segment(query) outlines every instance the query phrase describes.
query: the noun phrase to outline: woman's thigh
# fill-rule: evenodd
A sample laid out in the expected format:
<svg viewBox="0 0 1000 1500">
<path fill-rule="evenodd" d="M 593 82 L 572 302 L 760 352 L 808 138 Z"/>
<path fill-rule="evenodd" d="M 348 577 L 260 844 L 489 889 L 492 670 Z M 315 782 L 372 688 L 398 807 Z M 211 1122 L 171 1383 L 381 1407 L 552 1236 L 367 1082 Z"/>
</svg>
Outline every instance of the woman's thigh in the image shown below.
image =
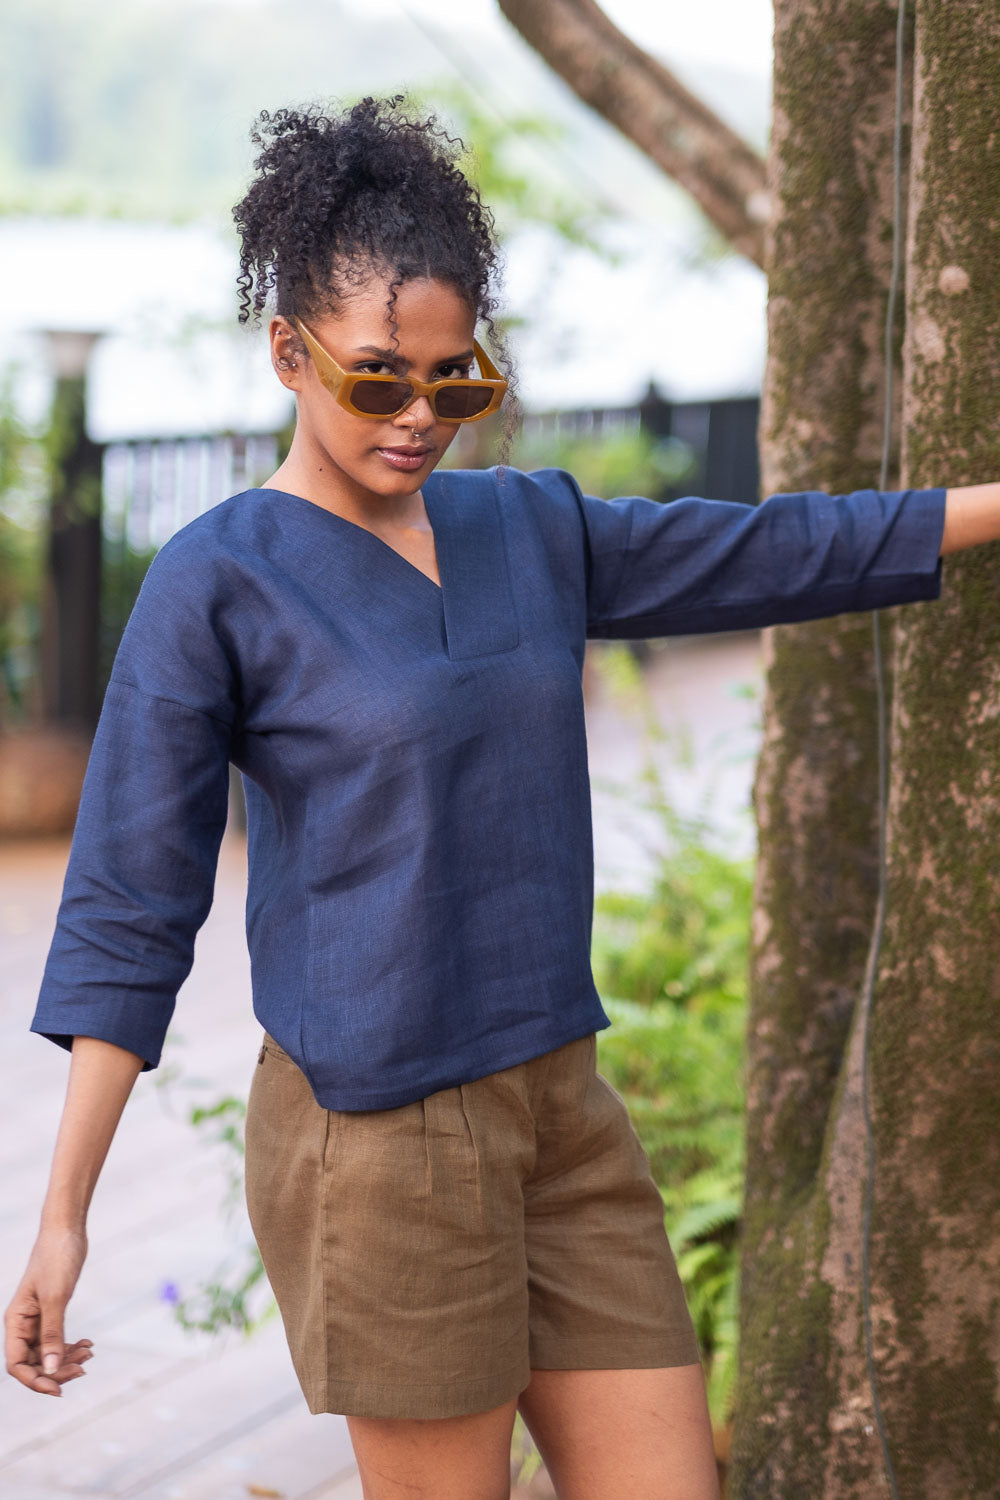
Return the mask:
<svg viewBox="0 0 1000 1500">
<path fill-rule="evenodd" d="M 546 1465 L 560 1500 L 704 1500 L 718 1500 L 718 1480 L 702 1370 L 699 1364 L 666 1368 L 635 1369 L 533 1370 L 530 1383 L 519 1398 L 520 1411 Z"/>
<path fill-rule="evenodd" d="M 508 1500 L 510 1489 L 510 1448 L 517 1403 L 516 1399 L 486 1412 L 447 1418 L 421 1419 L 346 1418 L 362 1481 L 365 1500 Z"/>
</svg>

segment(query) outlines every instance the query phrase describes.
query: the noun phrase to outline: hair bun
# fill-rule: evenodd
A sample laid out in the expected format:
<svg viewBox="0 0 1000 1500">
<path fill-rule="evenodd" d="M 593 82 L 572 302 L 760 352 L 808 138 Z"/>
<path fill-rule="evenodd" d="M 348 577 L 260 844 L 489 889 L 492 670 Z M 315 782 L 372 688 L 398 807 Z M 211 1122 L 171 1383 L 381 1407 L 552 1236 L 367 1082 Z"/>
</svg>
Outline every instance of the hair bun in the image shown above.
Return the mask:
<svg viewBox="0 0 1000 1500">
<path fill-rule="evenodd" d="M 456 163 L 464 143 L 448 134 L 433 116 L 417 120 L 402 112 L 403 95 L 382 99 L 367 97 L 340 113 L 327 114 L 319 106 L 261 112 L 250 136 L 259 149 L 253 181 L 233 212 L 241 239 L 239 287 L 241 322 L 260 316 L 273 290 L 279 314 L 308 316 L 335 304 L 364 261 L 393 272 L 400 281 L 430 274 L 456 286 L 478 316 L 491 322 L 499 261 L 492 216 Z"/>
</svg>

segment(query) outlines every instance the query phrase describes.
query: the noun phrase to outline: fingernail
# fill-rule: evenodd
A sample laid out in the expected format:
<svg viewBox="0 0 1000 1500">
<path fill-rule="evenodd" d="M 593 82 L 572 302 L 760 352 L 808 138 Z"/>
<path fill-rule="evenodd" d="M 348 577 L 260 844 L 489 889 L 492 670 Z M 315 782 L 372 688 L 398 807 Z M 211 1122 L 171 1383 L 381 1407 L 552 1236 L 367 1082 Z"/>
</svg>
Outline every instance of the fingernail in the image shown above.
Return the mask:
<svg viewBox="0 0 1000 1500">
<path fill-rule="evenodd" d="M 59 1366 L 59 1357 L 54 1353 L 46 1353 L 43 1359 L 43 1369 L 46 1374 L 51 1375 L 55 1373 Z"/>
</svg>

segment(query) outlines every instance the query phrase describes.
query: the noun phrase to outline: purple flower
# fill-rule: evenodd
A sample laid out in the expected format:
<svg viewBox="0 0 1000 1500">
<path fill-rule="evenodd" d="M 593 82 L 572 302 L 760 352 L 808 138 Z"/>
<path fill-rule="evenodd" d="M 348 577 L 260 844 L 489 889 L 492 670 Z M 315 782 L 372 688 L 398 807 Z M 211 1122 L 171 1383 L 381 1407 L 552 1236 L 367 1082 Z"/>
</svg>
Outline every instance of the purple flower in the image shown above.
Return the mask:
<svg viewBox="0 0 1000 1500">
<path fill-rule="evenodd" d="M 160 1299 L 172 1305 L 176 1305 L 180 1299 L 180 1294 L 177 1285 L 172 1281 L 167 1280 L 161 1285 L 160 1292 Z"/>
</svg>

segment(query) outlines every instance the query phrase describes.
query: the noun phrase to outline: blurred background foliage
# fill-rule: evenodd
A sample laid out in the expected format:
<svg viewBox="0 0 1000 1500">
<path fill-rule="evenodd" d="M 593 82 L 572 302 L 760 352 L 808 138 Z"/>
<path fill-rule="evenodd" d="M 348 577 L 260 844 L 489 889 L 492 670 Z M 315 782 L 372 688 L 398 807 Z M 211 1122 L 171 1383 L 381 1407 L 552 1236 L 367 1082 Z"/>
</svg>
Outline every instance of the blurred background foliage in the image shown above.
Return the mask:
<svg viewBox="0 0 1000 1500">
<path fill-rule="evenodd" d="M 0 202 L 6 212 L 57 213 L 90 212 L 166 219 L 218 212 L 247 169 L 246 125 L 263 103 L 281 104 L 298 89 L 292 86 L 304 48 L 314 49 L 317 26 L 330 9 L 320 0 L 308 0 L 287 9 L 247 6 L 238 17 L 232 9 L 208 3 L 177 6 L 83 0 L 6 0 L 0 32 Z M 233 123 L 232 130 L 218 129 L 220 119 Z"/>
<path fill-rule="evenodd" d="M 417 60 L 408 28 L 341 12 L 335 0 L 296 0 L 295 5 L 223 5 L 214 0 L 186 0 L 180 5 L 137 0 L 6 0 L 0 21 L 0 214 L 90 214 L 169 221 L 226 217 L 250 168 L 249 124 L 263 108 L 358 97 L 367 91 L 397 91 L 399 78 L 439 74 L 441 83 L 423 85 L 411 97 L 440 110 L 475 148 L 472 170 L 507 233 L 523 223 L 549 223 L 575 242 L 595 245 L 593 226 L 605 212 L 588 191 L 575 191 L 552 161 L 566 137 L 566 126 L 536 111 L 515 110 L 501 117 L 473 84 L 450 74 L 447 56 L 430 40 Z M 329 84 L 350 77 L 350 90 Z"/>
<path fill-rule="evenodd" d="M 737 1355 L 738 1260 L 745 1145 L 743 1055 L 747 1008 L 747 972 L 754 862 L 728 853 L 703 811 L 681 814 L 669 787 L 670 762 L 649 753 L 636 784 L 621 788 L 621 795 L 653 815 L 657 846 L 652 878 L 643 893 L 603 891 L 596 896 L 592 957 L 595 979 L 612 1026 L 598 1035 L 598 1068 L 624 1098 L 664 1200 L 665 1220 L 706 1362 L 710 1410 L 716 1427 L 729 1420 Z M 688 748 L 661 720 L 632 654 L 612 644 L 596 660 L 596 668 L 644 719 L 647 745 L 670 744 L 682 764 Z"/>
<path fill-rule="evenodd" d="M 676 438 L 658 438 L 641 428 L 604 434 L 584 434 L 548 429 L 537 430 L 530 425 L 519 433 L 514 442 L 510 460 L 514 467 L 530 470 L 548 466 L 559 467 L 572 473 L 585 493 L 608 499 L 628 494 L 660 498 L 663 492 L 691 477 L 696 467 L 695 455 L 687 444 Z"/>
<path fill-rule="evenodd" d="M 37 682 L 37 661 L 44 566 L 44 532 L 39 523 L 48 480 L 47 455 L 39 434 L 31 431 L 19 415 L 12 391 L 17 371 L 8 369 L 0 380 L 0 726 L 25 720 L 33 711 L 32 690 Z"/>
<path fill-rule="evenodd" d="M 553 229 L 564 243 L 584 246 L 602 257 L 611 253 L 601 239 L 598 229 L 610 219 L 609 205 L 585 191 L 567 188 L 565 179 L 548 180 L 539 174 L 538 164 L 567 142 L 569 134 L 566 124 L 540 112 L 520 110 L 501 116 L 483 103 L 480 94 L 466 80 L 444 78 L 429 86 L 411 90 L 407 96 L 414 106 L 437 114 L 467 146 L 460 163 L 493 213 L 501 240 L 526 227 L 540 224 Z"/>
</svg>

